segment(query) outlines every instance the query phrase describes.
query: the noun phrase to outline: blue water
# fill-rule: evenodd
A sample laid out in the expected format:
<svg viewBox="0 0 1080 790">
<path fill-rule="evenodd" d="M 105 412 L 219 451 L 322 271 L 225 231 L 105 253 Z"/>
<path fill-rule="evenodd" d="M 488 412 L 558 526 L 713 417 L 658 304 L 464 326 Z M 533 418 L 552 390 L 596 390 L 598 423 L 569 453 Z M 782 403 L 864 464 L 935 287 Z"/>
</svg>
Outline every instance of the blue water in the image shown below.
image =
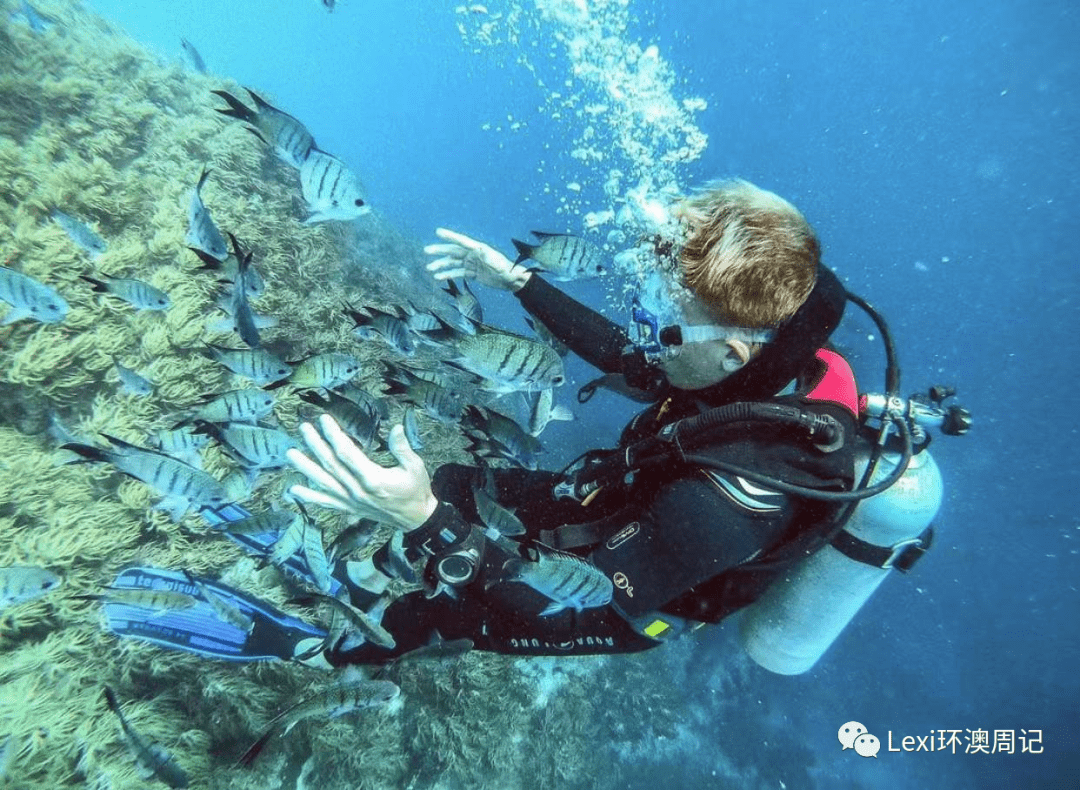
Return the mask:
<svg viewBox="0 0 1080 790">
<path fill-rule="evenodd" d="M 639 1 L 626 40 L 655 43 L 681 79 L 675 93 L 709 100 L 695 122 L 711 138 L 704 156 L 679 171 L 686 187 L 719 176 L 743 176 L 794 201 L 820 232 L 828 264 L 887 315 L 896 337 L 908 391 L 940 382 L 955 384 L 977 423 L 968 437 L 935 441 L 934 452 L 948 485 L 935 548 L 909 576 L 889 580 L 813 672 L 784 679 L 755 668 L 716 714 L 715 737 L 783 788 L 812 779 L 821 788 L 1073 787 L 1080 762 L 1078 711 L 1080 532 L 1076 397 L 1080 292 L 1076 255 L 1080 125 L 1080 9 L 1065 1 L 760 3 L 753 0 Z M 331 15 L 315 0 L 176 0 L 167 4 L 96 0 L 89 4 L 167 58 L 179 56 L 178 33 L 195 43 L 212 71 L 264 92 L 307 124 L 320 144 L 362 173 L 374 205 L 392 223 L 426 243 L 437 225 L 455 228 L 511 251 L 510 239 L 534 230 L 580 230 L 580 217 L 557 214 L 560 190 L 544 194 L 544 184 L 583 180 L 583 196 L 596 195 L 598 174 L 565 156 L 580 120 L 539 111 L 546 93 L 504 46 L 472 53 L 459 36 L 452 2 L 344 0 Z M 1042 730 L 1042 754 L 888 753 L 871 761 L 840 750 L 835 730 L 854 718 L 884 740 L 943 729 Z M 573 426 L 553 425 L 547 437 L 552 466 L 586 446 L 611 441 L 630 407 L 615 407 L 615 396 L 598 396 Z M 866 388 L 880 387 L 879 346 L 864 340 L 870 326 L 862 320 L 843 332 Z M 567 68 L 566 56 L 539 32 L 522 45 L 550 87 Z M 484 301 L 506 327 L 521 328 L 512 300 L 485 295 Z M 706 659 L 724 665 L 738 648 L 722 629 Z M 675 786 L 697 786 L 690 776 L 709 775 L 707 754 Z M 507 125 L 507 115 L 526 122 L 517 132 L 481 128 Z M 598 295 L 571 283 L 570 292 Z"/>
</svg>

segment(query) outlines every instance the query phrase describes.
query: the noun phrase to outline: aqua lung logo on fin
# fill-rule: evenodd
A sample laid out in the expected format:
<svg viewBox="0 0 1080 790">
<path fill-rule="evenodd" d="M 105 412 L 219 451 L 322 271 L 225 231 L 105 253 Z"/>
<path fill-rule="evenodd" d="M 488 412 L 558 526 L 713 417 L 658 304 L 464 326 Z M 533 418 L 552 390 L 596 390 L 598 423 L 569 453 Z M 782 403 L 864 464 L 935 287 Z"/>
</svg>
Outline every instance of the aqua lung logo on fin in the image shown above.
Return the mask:
<svg viewBox="0 0 1080 790">
<path fill-rule="evenodd" d="M 620 530 L 606 541 L 605 545 L 608 550 L 613 550 L 629 540 L 640 532 L 640 523 L 635 521 L 629 524 Z"/>
</svg>

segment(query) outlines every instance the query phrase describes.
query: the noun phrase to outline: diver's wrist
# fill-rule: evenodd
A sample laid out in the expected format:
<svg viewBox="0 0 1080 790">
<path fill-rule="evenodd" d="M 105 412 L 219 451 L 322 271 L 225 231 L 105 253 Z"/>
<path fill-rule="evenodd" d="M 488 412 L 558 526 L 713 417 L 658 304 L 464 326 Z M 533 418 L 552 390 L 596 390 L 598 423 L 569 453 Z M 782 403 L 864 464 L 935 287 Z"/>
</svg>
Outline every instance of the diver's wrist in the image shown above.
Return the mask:
<svg viewBox="0 0 1080 790">
<path fill-rule="evenodd" d="M 531 271 L 522 266 L 516 266 L 509 272 L 507 283 L 508 288 L 512 293 L 516 293 L 528 283 L 532 276 Z"/>
</svg>

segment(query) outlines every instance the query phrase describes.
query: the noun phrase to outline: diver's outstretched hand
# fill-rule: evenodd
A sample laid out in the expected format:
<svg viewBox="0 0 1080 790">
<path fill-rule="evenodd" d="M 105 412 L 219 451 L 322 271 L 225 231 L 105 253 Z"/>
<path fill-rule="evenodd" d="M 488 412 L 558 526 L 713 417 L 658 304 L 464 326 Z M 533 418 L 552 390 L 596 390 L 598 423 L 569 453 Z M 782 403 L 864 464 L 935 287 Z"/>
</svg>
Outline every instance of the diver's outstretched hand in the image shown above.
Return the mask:
<svg viewBox="0 0 1080 790">
<path fill-rule="evenodd" d="M 399 464 L 391 467 L 382 467 L 374 462 L 349 438 L 332 417 L 324 414 L 318 419 L 321 432 L 308 422 L 301 425 L 301 433 L 315 461 L 296 449 L 289 449 L 287 456 L 294 467 L 308 478 L 312 486 L 294 485 L 289 490 L 290 494 L 305 502 L 343 511 L 353 516 L 371 518 L 407 531 L 417 528 L 428 519 L 437 507 L 438 501 L 432 493 L 430 479 L 423 460 L 412 450 L 401 425 L 394 426 L 388 437 L 388 448 Z"/>
<path fill-rule="evenodd" d="M 525 267 L 512 262 L 503 254 L 486 244 L 446 229 L 438 228 L 435 235 L 449 243 L 427 245 L 424 249 L 425 253 L 438 257 L 426 266 L 437 280 L 460 278 L 471 278 L 491 287 L 515 292 L 525 285 L 532 273 Z"/>
</svg>

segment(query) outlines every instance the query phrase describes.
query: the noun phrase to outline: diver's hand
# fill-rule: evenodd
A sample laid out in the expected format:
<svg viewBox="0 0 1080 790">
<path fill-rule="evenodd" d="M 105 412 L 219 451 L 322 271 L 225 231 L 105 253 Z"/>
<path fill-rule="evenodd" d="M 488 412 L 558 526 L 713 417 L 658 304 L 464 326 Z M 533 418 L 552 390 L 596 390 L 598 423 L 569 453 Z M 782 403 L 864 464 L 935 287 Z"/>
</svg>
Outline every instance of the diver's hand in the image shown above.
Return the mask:
<svg viewBox="0 0 1080 790">
<path fill-rule="evenodd" d="M 301 433 L 316 462 L 296 449 L 289 449 L 287 456 L 294 467 L 308 478 L 313 487 L 294 485 L 289 490 L 290 494 L 305 502 L 344 511 L 356 517 L 372 518 L 407 531 L 417 528 L 431 516 L 439 503 L 431 491 L 430 478 L 423 461 L 411 448 L 401 425 L 394 426 L 388 437 L 389 451 L 398 462 L 397 466 L 383 467 L 370 460 L 329 415 L 324 414 L 319 419 L 320 432 L 310 423 L 301 424 Z"/>
<path fill-rule="evenodd" d="M 532 275 L 526 267 L 512 262 L 504 255 L 488 245 L 447 229 L 437 228 L 436 235 L 450 243 L 429 245 L 424 248 L 425 253 L 438 257 L 426 266 L 438 281 L 456 278 L 473 278 L 490 287 L 515 292 L 525 285 Z"/>
</svg>

